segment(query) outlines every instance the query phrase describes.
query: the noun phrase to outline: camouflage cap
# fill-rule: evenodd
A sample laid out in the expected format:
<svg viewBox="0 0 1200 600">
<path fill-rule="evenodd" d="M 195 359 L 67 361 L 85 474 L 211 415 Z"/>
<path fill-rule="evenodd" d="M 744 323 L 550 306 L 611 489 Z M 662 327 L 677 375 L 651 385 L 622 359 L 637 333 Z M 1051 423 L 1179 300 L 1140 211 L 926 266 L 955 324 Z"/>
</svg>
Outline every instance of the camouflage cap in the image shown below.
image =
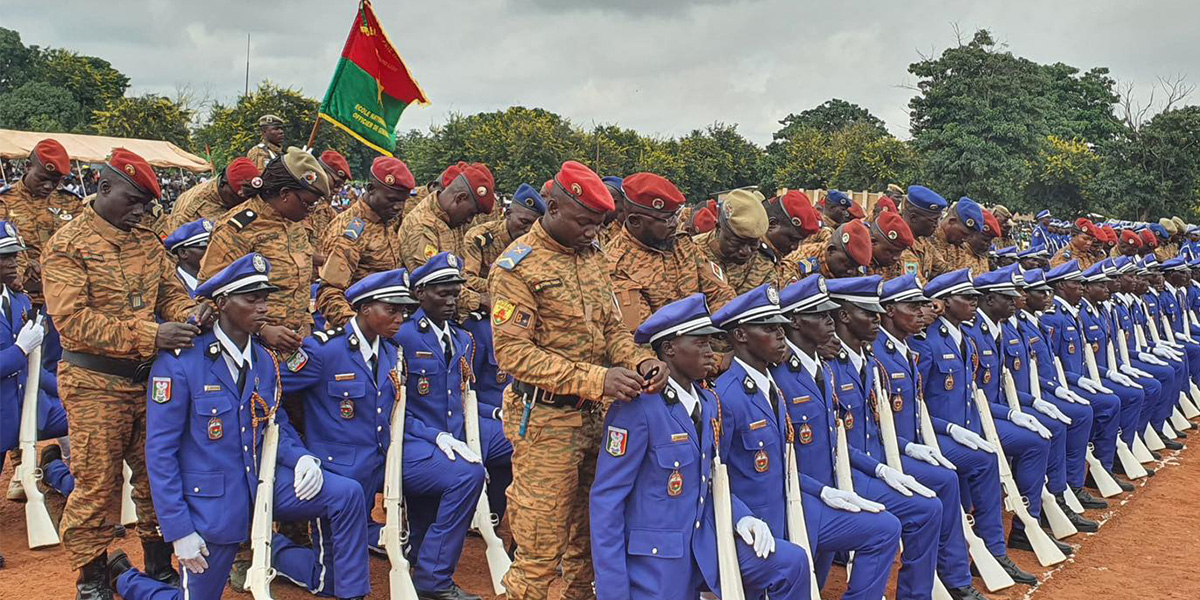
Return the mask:
<svg viewBox="0 0 1200 600">
<path fill-rule="evenodd" d="M 285 121 L 281 118 L 272 114 L 267 114 L 260 117 L 258 121 L 258 126 L 261 128 L 272 126 L 285 126 Z"/>
<path fill-rule="evenodd" d="M 724 195 L 720 203 L 719 221 L 726 224 L 734 234 L 744 238 L 758 239 L 765 235 L 768 228 L 768 217 L 762 203 L 764 198 L 761 192 L 739 189 Z"/>
<path fill-rule="evenodd" d="M 281 158 L 290 175 L 303 187 L 322 197 L 330 195 L 330 184 L 328 175 L 317 159 L 310 154 L 296 147 L 289 147 L 286 152 Z"/>
</svg>

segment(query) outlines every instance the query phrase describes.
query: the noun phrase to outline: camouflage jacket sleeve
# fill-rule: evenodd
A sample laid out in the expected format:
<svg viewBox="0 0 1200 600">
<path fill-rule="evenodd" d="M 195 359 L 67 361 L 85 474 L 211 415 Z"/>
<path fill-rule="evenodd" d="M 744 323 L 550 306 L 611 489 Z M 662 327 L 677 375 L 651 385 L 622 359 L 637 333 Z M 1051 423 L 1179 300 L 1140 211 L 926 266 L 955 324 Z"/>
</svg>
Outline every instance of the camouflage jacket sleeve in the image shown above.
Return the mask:
<svg viewBox="0 0 1200 600">
<path fill-rule="evenodd" d="M 45 257 L 43 282 L 47 305 L 47 310 L 62 338 L 76 343 L 63 344 L 73 350 L 104 355 L 150 357 L 155 355 L 158 324 L 151 319 L 122 318 L 106 313 L 90 305 L 88 294 L 90 286 L 89 271 L 82 253 L 70 243 L 74 236 L 54 236 L 48 246 Z M 92 273 L 96 277 L 112 277 L 113 273 Z"/>
<path fill-rule="evenodd" d="M 619 244 L 611 244 L 606 250 L 607 261 L 614 294 L 623 319 L 625 328 L 629 331 L 633 331 L 652 314 L 651 305 L 644 291 L 643 285 L 634 279 L 621 255 Z"/>
<path fill-rule="evenodd" d="M 614 295 L 612 299 L 613 309 L 604 319 L 603 326 L 606 343 L 606 355 L 610 364 L 635 369 L 642 361 L 655 356 L 648 350 L 634 343 L 632 330 L 626 327 L 620 307 Z"/>
<path fill-rule="evenodd" d="M 148 260 L 158 262 L 161 267 L 157 270 L 160 274 L 158 287 L 156 312 L 163 319 L 168 321 L 185 322 L 198 303 L 190 297 L 170 262 L 161 244 L 155 243 L 149 253 Z"/>
<path fill-rule="evenodd" d="M 726 280 L 723 272 L 720 266 L 698 251 L 696 255 L 697 267 L 699 274 L 700 291 L 705 294 L 710 311 L 714 312 L 720 309 L 737 295 L 731 286 Z"/>
<path fill-rule="evenodd" d="M 339 326 L 343 325 L 356 314 L 343 294 L 350 285 L 353 274 L 357 269 L 361 256 L 361 251 L 356 242 L 343 235 L 337 236 L 327 236 L 325 245 L 328 255 L 320 273 L 321 283 L 316 300 L 317 308 L 329 323 Z"/>
<path fill-rule="evenodd" d="M 490 276 L 489 289 L 495 301 L 492 309 L 493 345 L 499 368 L 518 380 L 561 395 L 577 395 L 586 399 L 598 401 L 602 399 L 605 375 L 608 369 L 600 365 L 573 360 L 538 345 L 535 335 L 541 325 L 538 315 L 539 308 L 529 286 L 512 272 L 504 269 L 496 269 Z M 569 332 L 551 332 L 550 335 L 569 335 Z"/>
<path fill-rule="evenodd" d="M 250 241 L 238 234 L 226 219 L 215 226 L 210 238 L 210 242 L 202 259 L 199 273 L 201 282 L 223 269 L 239 258 L 250 252 L 251 246 Z"/>
<path fill-rule="evenodd" d="M 463 274 L 466 281 L 465 287 L 478 292 L 487 292 L 487 279 L 481 276 L 484 270 L 483 259 L 483 248 L 488 242 L 487 232 L 488 228 L 486 224 L 482 224 L 469 229 L 466 235 L 463 254 Z"/>
</svg>

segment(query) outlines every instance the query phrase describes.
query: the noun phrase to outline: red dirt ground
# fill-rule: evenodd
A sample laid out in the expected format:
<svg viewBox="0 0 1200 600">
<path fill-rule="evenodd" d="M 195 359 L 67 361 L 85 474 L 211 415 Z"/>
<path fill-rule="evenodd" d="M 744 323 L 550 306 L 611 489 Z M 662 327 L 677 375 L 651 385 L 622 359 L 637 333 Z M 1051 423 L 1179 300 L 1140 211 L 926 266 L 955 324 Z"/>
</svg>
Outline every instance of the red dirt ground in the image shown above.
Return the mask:
<svg viewBox="0 0 1200 600">
<path fill-rule="evenodd" d="M 1012 552 L 1013 560 L 1042 579 L 1037 588 L 1016 587 L 986 596 L 996 599 L 1011 600 L 1035 599 L 1056 600 L 1126 599 L 1191 600 L 1200 597 L 1200 573 L 1195 564 L 1200 554 L 1200 461 L 1195 450 L 1187 449 L 1167 456 L 1156 477 L 1138 482 L 1136 492 L 1110 499 L 1110 509 L 1089 512 L 1089 517 L 1105 521 L 1098 534 L 1078 534 L 1067 540 L 1076 547 L 1076 555 L 1063 564 L 1047 569 L 1040 567 L 1032 553 Z M 75 573 L 68 568 L 61 548 L 32 551 L 25 548 L 25 529 L 22 505 L 0 499 L 0 551 L 8 562 L 0 572 L 0 600 L 73 598 Z M 456 579 L 463 588 L 476 594 L 491 590 L 481 539 L 472 536 L 467 543 Z M 387 561 L 372 557 L 371 578 L 375 592 L 370 598 L 383 598 L 387 588 Z M 279 578 L 272 586 L 276 600 L 308 600 L 315 597 Z M 844 590 L 844 572 L 836 567 L 821 596 L 828 600 L 837 599 Z M 130 554 L 135 565 L 141 565 L 141 548 L 132 534 L 115 546 Z M 226 590 L 225 600 L 250 600 L 250 596 Z M 4 490 L 13 470 L 8 466 L 0 477 L 0 490 Z M 894 594 L 894 580 L 888 596 Z"/>
</svg>

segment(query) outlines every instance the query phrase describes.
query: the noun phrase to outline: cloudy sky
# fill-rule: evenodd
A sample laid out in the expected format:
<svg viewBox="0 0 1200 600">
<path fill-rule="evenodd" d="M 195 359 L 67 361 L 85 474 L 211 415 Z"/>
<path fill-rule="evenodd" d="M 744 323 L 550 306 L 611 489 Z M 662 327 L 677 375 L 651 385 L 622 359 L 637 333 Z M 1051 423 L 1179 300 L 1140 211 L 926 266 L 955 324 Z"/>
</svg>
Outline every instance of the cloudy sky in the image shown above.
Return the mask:
<svg viewBox="0 0 1200 600">
<path fill-rule="evenodd" d="M 448 114 L 496 110 L 514 105 L 539 106 L 564 115 L 581 125 L 613 123 L 652 134 L 678 135 L 717 121 L 735 124 L 755 142 L 767 143 L 781 118 L 837 96 L 871 109 L 897 136 L 908 137 L 907 103 L 912 94 L 908 64 L 955 43 L 955 25 L 968 37 L 977 28 L 988 28 L 1015 53 L 1040 62 L 1063 62 L 1081 67 L 1108 66 L 1117 80 L 1130 83 L 1144 99 L 1159 77 L 1185 75 L 1200 83 L 1200 52 L 1195 45 L 1200 4 L 1183 0 L 1008 0 L 808 1 L 792 0 L 462 0 L 458 1 L 374 0 L 380 20 L 433 104 L 407 111 L 400 126 L 420 129 L 444 121 Z M 251 34 L 250 85 L 266 78 L 318 98 L 323 94 L 354 15 L 355 0 L 206 0 L 198 3 L 179 0 L 51 0 L 40 2 L 0 1 L 0 26 L 18 30 L 27 45 L 60 46 L 105 58 L 133 79 L 131 93 L 155 92 L 170 95 L 182 84 L 221 100 L 233 100 L 244 88 L 247 32 Z"/>
</svg>

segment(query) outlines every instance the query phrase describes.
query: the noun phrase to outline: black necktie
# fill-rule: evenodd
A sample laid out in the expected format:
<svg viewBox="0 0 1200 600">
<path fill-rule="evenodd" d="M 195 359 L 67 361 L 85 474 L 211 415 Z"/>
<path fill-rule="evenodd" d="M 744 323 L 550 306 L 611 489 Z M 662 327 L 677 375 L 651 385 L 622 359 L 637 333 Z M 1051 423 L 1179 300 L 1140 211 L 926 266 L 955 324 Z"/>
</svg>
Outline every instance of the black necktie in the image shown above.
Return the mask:
<svg viewBox="0 0 1200 600">
<path fill-rule="evenodd" d="M 700 402 L 697 400 L 692 409 L 690 416 L 697 433 L 698 439 L 702 436 L 701 413 Z"/>
<path fill-rule="evenodd" d="M 10 308 L 10 303 L 9 299 L 7 295 L 3 296 L 0 296 L 0 315 L 2 315 L 4 319 L 11 322 Z"/>
<path fill-rule="evenodd" d="M 237 385 L 239 393 L 240 394 L 244 392 L 244 387 L 246 382 L 248 370 L 248 363 L 243 362 L 239 367 L 238 371 Z"/>
<path fill-rule="evenodd" d="M 778 409 L 779 390 L 772 381 L 769 385 L 768 398 L 773 414 L 777 417 L 779 416 Z"/>
<path fill-rule="evenodd" d="M 824 370 L 818 365 L 815 373 L 814 380 L 816 382 L 818 391 L 824 399 L 825 396 L 826 385 L 825 383 Z"/>
<path fill-rule="evenodd" d="M 377 380 L 378 374 L 378 367 L 379 361 L 377 355 L 373 355 L 367 359 L 368 366 L 372 374 L 373 380 Z"/>
<path fill-rule="evenodd" d="M 447 365 L 449 365 L 452 358 L 451 339 L 448 331 L 442 333 L 442 342 L 444 358 Z"/>
</svg>

